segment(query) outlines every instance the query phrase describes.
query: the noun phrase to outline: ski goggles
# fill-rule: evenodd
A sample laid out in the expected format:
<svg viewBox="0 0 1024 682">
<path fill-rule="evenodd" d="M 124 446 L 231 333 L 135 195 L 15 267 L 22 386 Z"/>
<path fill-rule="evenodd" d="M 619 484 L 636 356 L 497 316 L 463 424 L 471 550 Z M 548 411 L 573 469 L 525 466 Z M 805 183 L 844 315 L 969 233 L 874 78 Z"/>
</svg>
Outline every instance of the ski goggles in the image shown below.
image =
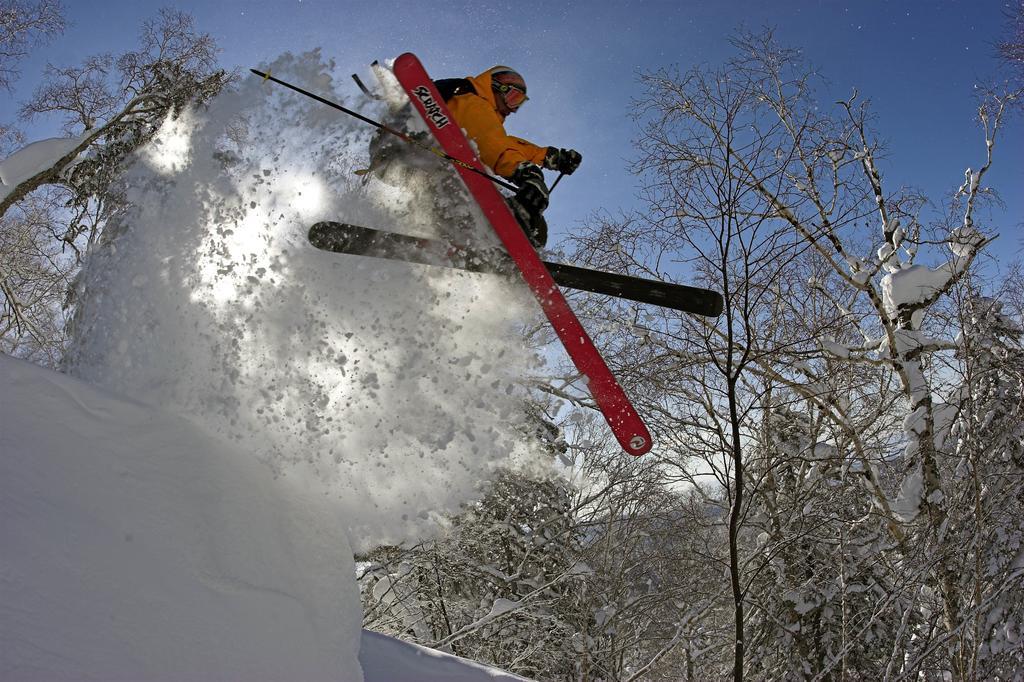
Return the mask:
<svg viewBox="0 0 1024 682">
<path fill-rule="evenodd" d="M 528 100 L 525 88 L 513 84 L 499 83 L 495 83 L 494 87 L 501 95 L 505 103 L 511 110 L 515 111 L 524 103 Z"/>
</svg>

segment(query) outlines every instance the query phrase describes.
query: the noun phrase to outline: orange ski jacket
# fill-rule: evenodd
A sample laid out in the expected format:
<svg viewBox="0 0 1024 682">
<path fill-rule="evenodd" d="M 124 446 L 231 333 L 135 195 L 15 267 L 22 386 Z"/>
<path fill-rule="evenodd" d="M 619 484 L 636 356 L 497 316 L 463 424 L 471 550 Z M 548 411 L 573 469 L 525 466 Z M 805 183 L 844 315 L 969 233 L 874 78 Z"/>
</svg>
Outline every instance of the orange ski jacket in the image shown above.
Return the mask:
<svg viewBox="0 0 1024 682">
<path fill-rule="evenodd" d="M 475 91 L 455 95 L 446 103 L 455 119 L 477 146 L 480 160 L 502 177 L 510 178 L 521 163 L 525 161 L 539 165 L 543 163 L 547 149 L 520 138 L 508 135 L 504 127 L 504 117 L 498 111 L 491 82 L 491 68 L 479 75 L 468 78 Z"/>
</svg>

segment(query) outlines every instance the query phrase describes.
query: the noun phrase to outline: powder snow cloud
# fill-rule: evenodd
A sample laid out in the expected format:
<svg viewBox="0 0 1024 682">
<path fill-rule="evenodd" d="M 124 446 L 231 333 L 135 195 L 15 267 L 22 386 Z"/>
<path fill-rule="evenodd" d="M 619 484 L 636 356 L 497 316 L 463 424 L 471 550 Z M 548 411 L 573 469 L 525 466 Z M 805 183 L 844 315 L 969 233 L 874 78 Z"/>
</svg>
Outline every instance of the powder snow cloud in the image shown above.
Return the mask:
<svg viewBox="0 0 1024 682">
<path fill-rule="evenodd" d="M 67 369 L 88 381 L 187 415 L 221 436 L 241 443 L 287 482 L 338 500 L 360 547 L 417 536 L 432 527 L 436 515 L 470 500 L 493 469 L 523 450 L 524 395 L 519 382 L 537 360 L 523 348 L 519 325 L 532 313 L 527 294 L 500 279 L 388 261 L 319 252 L 306 243 L 305 232 L 318 219 L 344 220 L 381 228 L 431 230 L 415 207 L 422 196 L 360 181 L 352 172 L 366 163 L 366 146 L 372 129 L 329 108 L 255 78 L 245 78 L 234 92 L 223 94 L 205 111 L 189 111 L 169 122 L 123 178 L 128 207 L 108 228 L 106 243 L 89 258 L 79 284 L 80 308 Z M 274 74 L 346 104 L 319 52 L 299 56 L 285 55 L 269 66 Z M 373 105 L 360 101 L 346 103 L 374 115 Z"/>
</svg>

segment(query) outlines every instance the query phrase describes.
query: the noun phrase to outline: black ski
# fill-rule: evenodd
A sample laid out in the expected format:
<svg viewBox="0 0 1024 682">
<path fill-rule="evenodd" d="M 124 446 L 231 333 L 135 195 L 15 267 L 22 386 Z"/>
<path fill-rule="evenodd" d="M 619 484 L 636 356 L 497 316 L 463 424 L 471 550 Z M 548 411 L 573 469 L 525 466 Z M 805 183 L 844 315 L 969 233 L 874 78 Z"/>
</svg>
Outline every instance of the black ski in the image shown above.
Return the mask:
<svg viewBox="0 0 1024 682">
<path fill-rule="evenodd" d="M 474 272 L 514 276 L 517 272 L 516 266 L 508 255 L 500 249 L 471 250 L 442 240 L 422 238 L 345 223 L 325 221 L 314 224 L 309 231 L 309 241 L 313 246 L 326 251 L 406 261 L 421 264 L 457 268 Z M 556 283 L 562 286 L 712 317 L 720 316 L 723 306 L 721 294 L 711 290 L 611 273 L 558 263 L 544 261 L 545 265 Z"/>
</svg>

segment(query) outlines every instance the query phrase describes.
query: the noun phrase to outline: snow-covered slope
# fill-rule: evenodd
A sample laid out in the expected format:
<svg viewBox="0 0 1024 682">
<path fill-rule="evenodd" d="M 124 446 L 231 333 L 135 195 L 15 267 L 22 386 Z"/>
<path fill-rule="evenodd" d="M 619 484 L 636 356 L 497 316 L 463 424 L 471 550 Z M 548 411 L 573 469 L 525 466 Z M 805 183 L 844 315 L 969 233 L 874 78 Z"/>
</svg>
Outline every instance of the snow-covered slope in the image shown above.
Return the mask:
<svg viewBox="0 0 1024 682">
<path fill-rule="evenodd" d="M 360 629 L 361 612 L 350 550 L 336 504 L 320 498 L 302 499 L 247 453 L 203 431 L 191 422 L 22 361 L 0 356 L 0 680 L 137 680 L 172 679 L 327 680 L 366 682 L 515 680 L 519 677 Z"/>
<path fill-rule="evenodd" d="M 289 497 L 262 464 L 183 419 L 118 397 L 59 374 L 0 354 L 0 513 L 3 581 L 0 679 L 360 679 L 357 664 L 360 607 L 353 577 L 353 558 L 340 521 L 329 506 Z"/>
<path fill-rule="evenodd" d="M 448 654 L 399 640 L 382 634 L 364 630 L 362 635 L 360 657 L 366 682 L 513 682 L 527 680 L 521 677 Z"/>
</svg>

